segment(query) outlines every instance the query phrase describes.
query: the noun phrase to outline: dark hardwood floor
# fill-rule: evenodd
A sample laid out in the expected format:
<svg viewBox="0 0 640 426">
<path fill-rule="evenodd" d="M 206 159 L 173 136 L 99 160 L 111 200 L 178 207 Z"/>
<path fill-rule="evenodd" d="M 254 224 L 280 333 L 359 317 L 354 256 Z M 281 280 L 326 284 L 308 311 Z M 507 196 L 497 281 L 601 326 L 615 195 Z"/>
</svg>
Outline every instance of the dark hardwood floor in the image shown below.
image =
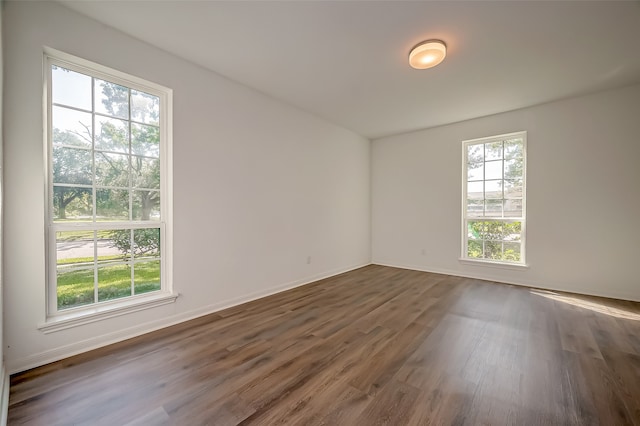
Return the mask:
<svg viewBox="0 0 640 426">
<path fill-rule="evenodd" d="M 310 425 L 640 425 L 640 303 L 558 293 L 456 277 L 373 265 L 19 374 L 12 376 L 8 425 L 199 425 L 203 424 Z"/>
</svg>

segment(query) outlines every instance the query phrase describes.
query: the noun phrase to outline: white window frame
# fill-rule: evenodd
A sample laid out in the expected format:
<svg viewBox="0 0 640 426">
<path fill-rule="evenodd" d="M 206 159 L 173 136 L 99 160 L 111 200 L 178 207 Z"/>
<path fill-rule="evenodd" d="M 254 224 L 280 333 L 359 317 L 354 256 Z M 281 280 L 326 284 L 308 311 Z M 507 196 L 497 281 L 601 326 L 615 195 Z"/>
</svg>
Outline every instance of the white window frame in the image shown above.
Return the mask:
<svg viewBox="0 0 640 426">
<path fill-rule="evenodd" d="M 514 268 L 528 267 L 526 260 L 526 216 L 527 156 L 527 131 L 521 131 L 505 134 L 462 141 L 462 189 L 461 254 L 460 261 L 475 264 L 508 268 L 516 267 Z M 515 138 L 522 138 L 523 142 L 523 158 L 522 217 L 516 217 L 474 216 L 467 216 L 467 183 L 468 179 L 467 158 L 467 147 L 471 145 L 499 142 Z M 496 221 L 507 222 L 521 222 L 521 233 L 520 240 L 521 244 L 520 261 L 512 261 L 489 259 L 481 259 L 468 257 L 468 220 Z"/>
<path fill-rule="evenodd" d="M 172 187 L 172 90 L 160 85 L 51 48 L 44 47 L 44 85 L 43 92 L 45 147 L 46 241 L 47 278 L 46 293 L 46 315 L 45 322 L 39 326 L 40 330 L 47 333 L 161 305 L 174 302 L 179 295 L 173 292 L 172 254 L 173 238 L 172 215 L 173 206 Z M 159 131 L 160 135 L 160 220 L 142 221 L 111 221 L 103 224 L 98 222 L 68 223 L 54 223 L 53 199 L 52 86 L 52 75 L 51 68 L 54 64 L 61 67 L 157 96 L 160 101 Z M 160 275 L 161 289 L 157 291 L 110 300 L 66 309 L 59 311 L 57 306 L 56 269 L 57 265 L 56 252 L 56 232 L 77 230 L 92 231 L 115 229 L 141 229 L 144 228 L 160 228 Z"/>
</svg>

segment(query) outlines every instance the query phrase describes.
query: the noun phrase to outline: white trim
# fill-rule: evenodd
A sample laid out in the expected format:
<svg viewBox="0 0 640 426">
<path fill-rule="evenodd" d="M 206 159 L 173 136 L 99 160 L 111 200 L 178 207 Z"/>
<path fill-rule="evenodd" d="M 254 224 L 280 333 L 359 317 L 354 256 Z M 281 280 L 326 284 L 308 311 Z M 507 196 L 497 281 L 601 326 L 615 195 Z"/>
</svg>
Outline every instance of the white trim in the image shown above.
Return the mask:
<svg viewBox="0 0 640 426">
<path fill-rule="evenodd" d="M 67 345 L 13 360 L 9 360 L 7 367 L 8 371 L 13 374 L 53 362 L 95 349 L 161 329 L 187 321 L 274 294 L 357 269 L 371 264 L 367 261 L 366 263 L 354 265 L 336 269 L 263 290 L 196 309 L 167 317 L 103 335 L 97 336 Z"/>
<path fill-rule="evenodd" d="M 52 254 L 56 250 L 55 243 L 52 243 L 50 224 L 50 219 L 53 215 L 52 188 L 52 175 L 53 165 L 51 152 L 52 146 L 50 139 L 52 132 L 52 109 L 50 100 L 53 100 L 52 91 L 50 64 L 47 54 L 47 49 L 45 46 L 44 50 L 45 54 L 43 58 L 43 94 L 42 102 L 44 122 L 43 130 L 44 174 L 44 204 L 46 208 L 44 216 L 45 258 L 45 302 L 44 311 L 46 315 L 57 310 L 56 292 L 51 283 L 56 280 L 55 271 L 56 264 L 51 262 Z"/>
<path fill-rule="evenodd" d="M 43 51 L 43 115 L 45 119 L 44 133 L 45 155 L 45 205 L 47 206 L 45 224 L 47 280 L 46 285 L 46 323 L 38 328 L 46 333 L 102 319 L 159 305 L 158 300 L 174 299 L 164 303 L 174 302 L 177 295 L 171 295 L 173 286 L 172 250 L 173 236 L 172 204 L 173 200 L 172 149 L 173 138 L 172 129 L 172 113 L 173 91 L 169 88 L 123 72 L 44 46 Z M 58 223 L 53 220 L 52 172 L 53 168 L 52 137 L 52 64 L 90 76 L 92 80 L 92 105 L 90 113 L 94 122 L 96 115 L 103 116 L 95 111 L 93 83 L 96 78 L 115 83 L 133 90 L 142 91 L 159 97 L 159 114 L 160 150 L 159 154 L 160 170 L 160 220 L 146 221 L 110 221 L 106 223 L 93 222 Z M 160 228 L 161 294 L 153 297 L 153 303 L 140 303 L 141 297 L 131 296 L 120 299 L 120 304 L 109 304 L 109 308 L 103 308 L 99 302 L 73 311 L 73 317 L 70 317 L 70 310 L 58 311 L 56 296 L 56 232 L 68 230 L 82 230 L 93 231 L 107 229 L 138 229 L 141 228 Z M 90 187 L 93 191 L 94 215 L 96 202 L 95 190 L 104 186 L 97 186 L 94 182 Z M 130 108 L 126 121 L 130 124 L 137 122 L 132 119 Z M 97 300 L 97 275 L 94 276 L 95 300 Z M 134 188 L 130 179 L 128 190 L 131 194 Z M 80 319 L 86 312 L 87 316 L 86 321 Z M 132 158 L 135 154 L 128 152 L 127 157 Z M 98 252 L 94 247 L 94 262 Z M 62 323 L 71 324 L 61 328 Z M 93 144 L 89 152 L 95 151 Z M 128 304 L 132 309 L 125 309 Z M 95 122 L 93 128 L 95 134 Z"/>
<path fill-rule="evenodd" d="M 5 367 L 4 362 L 1 368 L 1 372 L 0 379 L 2 382 L 0 385 L 1 386 L 0 393 L 0 426 L 6 426 L 8 418 L 9 395 L 10 393 L 10 378 Z"/>
<path fill-rule="evenodd" d="M 462 200 L 461 205 L 462 209 L 461 213 L 460 256 L 459 260 L 469 261 L 489 265 L 499 264 L 508 266 L 519 265 L 526 267 L 526 213 L 527 209 L 526 205 L 527 169 L 527 131 L 519 131 L 510 133 L 462 141 Z M 510 138 L 521 138 L 523 142 L 522 171 L 522 216 L 517 218 L 509 217 L 490 217 L 486 216 L 472 217 L 467 216 L 467 192 L 468 186 L 467 147 L 471 145 L 482 145 L 493 142 L 500 142 Z M 467 224 L 469 220 L 484 221 L 505 221 L 510 222 L 517 221 L 521 223 L 520 241 L 520 262 L 512 262 L 496 260 L 478 259 L 474 259 L 467 257 L 468 238 Z M 486 181 L 483 175 L 482 183 Z"/>
<path fill-rule="evenodd" d="M 600 288 L 592 289 L 578 289 L 555 283 L 552 286 L 535 281 L 527 280 L 514 280 L 501 277 L 492 277 L 487 275 L 436 267 L 413 265 L 400 262 L 372 260 L 371 264 L 375 265 L 391 267 L 431 273 L 447 275 L 485 281 L 526 287 L 534 289 L 540 289 L 564 292 L 583 295 L 631 301 L 636 302 L 640 302 L 639 296 L 626 293 L 610 293 L 602 292 Z M 516 271 L 523 273 L 529 272 L 529 268 L 518 268 Z"/>
<path fill-rule="evenodd" d="M 94 304 L 89 308 L 81 309 L 65 314 L 49 317 L 45 323 L 39 325 L 37 328 L 45 334 L 51 333 L 119 316 L 175 302 L 180 294 L 164 293 L 139 298 L 131 297 L 124 300 L 115 301 L 108 304 Z"/>
<path fill-rule="evenodd" d="M 459 262 L 470 265 L 479 266 L 484 266 L 503 269 L 509 269 L 514 270 L 525 269 L 530 268 L 528 264 L 519 263 L 511 262 L 503 262 L 480 259 L 462 258 L 458 258 Z"/>
<path fill-rule="evenodd" d="M 161 180 L 161 197 L 161 202 L 160 206 L 162 217 L 164 224 L 164 233 L 161 240 L 161 252 L 164 263 L 161 266 L 161 283 L 165 284 L 161 287 L 166 291 L 173 292 L 173 176 L 173 90 L 167 88 L 166 97 L 160 97 L 161 128 L 159 133 L 165 136 L 165 142 L 161 146 L 160 156 Z"/>
</svg>

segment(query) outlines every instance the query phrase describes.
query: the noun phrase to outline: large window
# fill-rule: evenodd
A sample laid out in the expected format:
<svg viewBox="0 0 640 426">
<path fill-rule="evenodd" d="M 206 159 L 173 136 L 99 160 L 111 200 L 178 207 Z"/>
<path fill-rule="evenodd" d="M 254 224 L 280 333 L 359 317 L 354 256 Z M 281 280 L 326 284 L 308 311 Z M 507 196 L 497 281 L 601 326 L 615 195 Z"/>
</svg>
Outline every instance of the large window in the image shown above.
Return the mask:
<svg viewBox="0 0 640 426">
<path fill-rule="evenodd" d="M 462 258 L 466 259 L 492 262 L 525 264 L 525 225 L 526 199 L 525 195 L 526 161 L 526 132 L 508 134 L 463 142 L 463 239 Z"/>
<path fill-rule="evenodd" d="M 96 306 L 114 306 L 114 302 L 138 303 L 151 297 L 169 293 L 170 235 L 170 134 L 169 130 L 171 91 L 155 84 L 58 52 L 48 51 L 46 55 L 48 186 L 48 316 L 72 312 L 94 311 Z"/>
</svg>

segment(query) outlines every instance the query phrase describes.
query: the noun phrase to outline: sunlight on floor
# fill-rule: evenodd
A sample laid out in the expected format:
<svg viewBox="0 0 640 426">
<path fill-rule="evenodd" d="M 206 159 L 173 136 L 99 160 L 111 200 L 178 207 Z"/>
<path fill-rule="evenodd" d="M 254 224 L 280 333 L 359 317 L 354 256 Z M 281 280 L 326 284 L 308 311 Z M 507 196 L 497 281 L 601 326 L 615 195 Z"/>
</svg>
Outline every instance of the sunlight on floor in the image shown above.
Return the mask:
<svg viewBox="0 0 640 426">
<path fill-rule="evenodd" d="M 576 296 L 571 296 L 543 290 L 530 290 L 532 294 L 540 296 L 557 301 L 565 303 L 582 308 L 591 310 L 595 312 L 613 316 L 619 318 L 640 321 L 640 313 L 627 310 L 588 300 L 582 299 Z"/>
</svg>

